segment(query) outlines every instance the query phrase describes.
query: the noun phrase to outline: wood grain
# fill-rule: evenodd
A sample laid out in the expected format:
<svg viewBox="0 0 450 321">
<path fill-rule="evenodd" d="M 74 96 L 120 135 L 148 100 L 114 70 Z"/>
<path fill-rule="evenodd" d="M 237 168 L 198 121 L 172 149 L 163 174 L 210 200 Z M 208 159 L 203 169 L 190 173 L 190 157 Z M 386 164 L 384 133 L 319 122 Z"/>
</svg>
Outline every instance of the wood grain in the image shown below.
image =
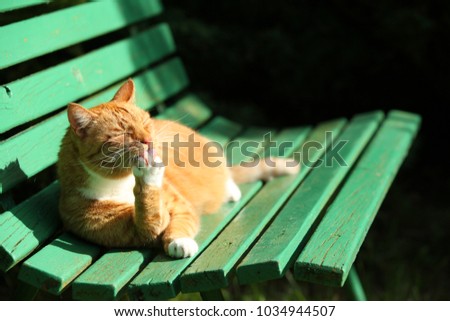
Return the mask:
<svg viewBox="0 0 450 321">
<path fill-rule="evenodd" d="M 336 198 L 327 210 L 326 214 L 309 241 L 295 262 L 294 274 L 297 279 L 329 285 L 342 286 L 346 279 L 361 245 L 388 190 L 407 153 L 420 125 L 420 116 L 398 111 L 394 111 L 390 113 L 368 148 L 365 152 Z"/>
<path fill-rule="evenodd" d="M 67 8 L 4 26 L 0 30 L 0 43 L 4 44 L 0 48 L 0 70 L 16 64 L 60 49 L 117 30 L 126 26 L 152 17 L 161 13 L 162 7 L 158 0 L 119 0 L 117 1 L 107 1 L 93 2 Z M 27 6 L 51 2 L 47 0 L 1 0 L 0 5 L 0 12 Z"/>
<path fill-rule="evenodd" d="M 148 249 L 132 250 L 120 249 L 122 250 L 111 250 L 106 253 L 75 280 L 72 284 L 72 298 L 76 300 L 113 300 L 117 299 L 121 290 L 135 274 L 139 272 L 144 265 L 154 256 L 156 251 Z"/>
<path fill-rule="evenodd" d="M 0 214 L 0 271 L 4 272 L 10 269 L 25 258 L 35 249 L 53 234 L 57 228 L 61 225 L 58 215 L 57 209 L 59 196 L 59 187 L 57 181 L 42 190 L 27 200 L 8 211 Z"/>
<path fill-rule="evenodd" d="M 347 142 L 339 152 L 346 164 L 337 163 L 327 164 L 326 160 L 333 151 L 332 147 L 321 159 L 322 164 L 313 170 L 291 197 L 289 201 L 271 224 L 246 257 L 237 268 L 237 275 L 240 283 L 244 284 L 280 278 L 288 267 L 292 256 L 296 253 L 297 249 L 323 207 L 331 196 L 375 131 L 382 118 L 382 113 L 375 113 L 367 115 L 355 116 L 339 136 L 335 136 L 335 140 L 332 145 L 336 144 L 340 141 Z"/>
<path fill-rule="evenodd" d="M 0 88 L 0 134 L 15 127 L 45 115 L 81 98 L 86 97 L 136 72 L 152 63 L 156 62 L 174 51 L 175 47 L 169 28 L 166 24 L 160 24 L 133 37 L 122 40 L 63 63 L 5 85 L 6 87 Z"/>
<path fill-rule="evenodd" d="M 80 239 L 69 234 L 63 234 L 25 261 L 21 267 L 18 278 L 23 281 L 40 289 L 58 296 L 70 283 L 74 278 L 87 268 L 100 253 L 101 249 L 91 243 L 85 242 Z"/>
</svg>

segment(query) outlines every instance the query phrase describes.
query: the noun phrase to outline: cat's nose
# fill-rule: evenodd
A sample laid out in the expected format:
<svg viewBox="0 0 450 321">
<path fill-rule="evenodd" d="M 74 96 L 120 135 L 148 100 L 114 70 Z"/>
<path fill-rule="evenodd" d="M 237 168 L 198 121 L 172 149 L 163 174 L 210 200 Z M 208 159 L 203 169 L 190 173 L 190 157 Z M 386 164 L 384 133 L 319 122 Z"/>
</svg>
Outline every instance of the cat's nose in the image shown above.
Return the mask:
<svg viewBox="0 0 450 321">
<path fill-rule="evenodd" d="M 142 145 L 146 145 L 150 144 L 150 139 L 145 138 L 145 139 L 140 140 L 140 143 L 144 144 Z"/>
</svg>

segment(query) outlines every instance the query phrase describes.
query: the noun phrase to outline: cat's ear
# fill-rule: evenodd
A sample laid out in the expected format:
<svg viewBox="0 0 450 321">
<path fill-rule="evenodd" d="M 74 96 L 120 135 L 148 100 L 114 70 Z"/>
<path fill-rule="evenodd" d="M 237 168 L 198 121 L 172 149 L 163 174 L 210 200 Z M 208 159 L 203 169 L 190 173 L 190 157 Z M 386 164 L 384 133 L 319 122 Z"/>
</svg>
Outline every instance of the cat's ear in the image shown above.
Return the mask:
<svg viewBox="0 0 450 321">
<path fill-rule="evenodd" d="M 130 103 L 134 104 L 135 102 L 135 86 L 133 80 L 130 78 L 124 83 L 116 93 L 113 99 L 113 101 L 117 101 Z"/>
<path fill-rule="evenodd" d="M 73 130 L 79 137 L 83 137 L 85 134 L 85 130 L 89 124 L 93 120 L 93 116 L 91 112 L 80 105 L 75 103 L 68 103 L 68 117 L 70 125 Z"/>
</svg>

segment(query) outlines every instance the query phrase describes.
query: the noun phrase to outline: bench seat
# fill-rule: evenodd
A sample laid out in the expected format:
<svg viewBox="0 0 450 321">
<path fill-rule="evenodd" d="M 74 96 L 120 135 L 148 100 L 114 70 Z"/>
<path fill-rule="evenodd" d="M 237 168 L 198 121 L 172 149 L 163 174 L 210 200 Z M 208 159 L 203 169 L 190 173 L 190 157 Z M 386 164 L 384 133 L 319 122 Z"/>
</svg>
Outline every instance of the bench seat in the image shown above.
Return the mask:
<svg viewBox="0 0 450 321">
<path fill-rule="evenodd" d="M 189 82 L 181 61 L 175 54 L 176 49 L 168 25 L 152 20 L 163 10 L 159 1 L 102 1 L 74 6 L 8 25 L 0 29 L 0 40 L 14 38 L 11 48 L 0 50 L 0 68 L 6 68 L 75 44 L 119 30 L 130 30 L 129 35 L 101 47 L 11 82 L 0 88 L 0 195 L 5 211 L 0 214 L 0 270 L 4 276 L 17 269 L 20 284 L 58 296 L 67 292 L 74 300 L 115 300 L 124 297 L 142 300 L 170 299 L 181 293 L 200 292 L 207 298 L 220 298 L 220 289 L 227 287 L 235 277 L 241 285 L 282 278 L 290 269 L 296 279 L 334 286 L 343 286 L 348 278 L 357 282 L 357 276 L 352 269 L 353 263 L 380 206 L 405 157 L 420 126 L 420 116 L 402 111 L 376 111 L 316 124 L 289 128 L 269 128 L 247 127 L 217 115 L 188 88 Z M 252 151 L 261 156 L 296 157 L 302 164 L 301 174 L 240 185 L 243 195 L 239 202 L 226 204 L 215 214 L 202 217 L 201 231 L 196 238 L 200 252 L 193 257 L 179 260 L 170 259 L 158 249 L 107 249 L 82 240 L 64 231 L 58 216 L 59 182 L 46 183 L 32 195 L 17 204 L 13 204 L 14 195 L 40 172 L 54 166 L 61 139 L 68 125 L 64 106 L 71 101 L 78 101 L 87 108 L 110 99 L 123 80 L 132 75 L 136 85 L 137 104 L 159 118 L 176 120 L 193 128 L 222 145 L 232 163 L 237 163 L 248 158 L 244 152 L 226 147 L 251 141 L 261 142 Z M 88 25 L 101 14 L 116 19 L 97 19 L 102 22 L 95 29 Z M 278 148 L 267 148 L 264 142 L 268 132 Z M 17 2 L 0 10 L 13 10 Z M 42 32 L 34 31 L 45 22 Z M 42 3 L 30 1 L 22 6 Z M 69 19 L 67 28 L 60 23 Z M 46 46 L 34 45 L 44 40 Z"/>
</svg>

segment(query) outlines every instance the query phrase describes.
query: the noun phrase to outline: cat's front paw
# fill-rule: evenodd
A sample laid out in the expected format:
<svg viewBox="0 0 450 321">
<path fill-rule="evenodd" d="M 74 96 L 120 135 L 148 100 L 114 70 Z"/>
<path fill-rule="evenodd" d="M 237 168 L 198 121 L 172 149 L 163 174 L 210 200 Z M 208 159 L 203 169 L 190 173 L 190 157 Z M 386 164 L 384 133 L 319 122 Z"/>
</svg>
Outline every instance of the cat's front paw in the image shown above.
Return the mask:
<svg viewBox="0 0 450 321">
<path fill-rule="evenodd" d="M 165 168 L 163 162 L 159 156 L 155 156 L 150 163 L 146 158 L 140 157 L 138 158 L 136 166 L 133 166 L 133 173 L 136 178 L 140 180 L 145 184 L 151 186 L 160 188 L 162 186 Z"/>
<path fill-rule="evenodd" d="M 169 244 L 167 249 L 168 255 L 174 258 L 183 258 L 190 257 L 194 255 L 198 252 L 198 246 L 196 242 L 196 241 L 191 238 L 179 238 L 174 240 Z"/>
</svg>

